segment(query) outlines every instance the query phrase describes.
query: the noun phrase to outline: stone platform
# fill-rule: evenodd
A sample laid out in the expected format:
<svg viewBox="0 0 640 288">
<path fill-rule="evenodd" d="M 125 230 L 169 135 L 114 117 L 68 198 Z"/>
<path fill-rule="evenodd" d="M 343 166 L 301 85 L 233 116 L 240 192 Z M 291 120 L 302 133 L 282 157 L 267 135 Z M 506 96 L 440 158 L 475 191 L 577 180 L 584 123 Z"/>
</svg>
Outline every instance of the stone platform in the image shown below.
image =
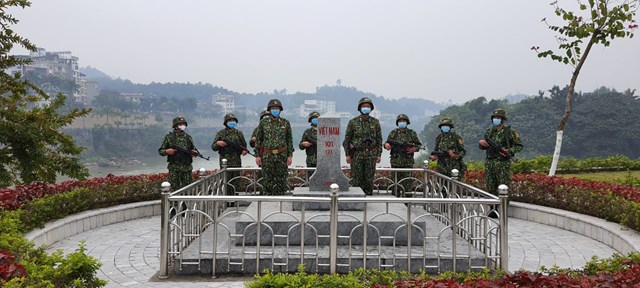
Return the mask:
<svg viewBox="0 0 640 288">
<path fill-rule="evenodd" d="M 242 274 L 241 266 L 244 265 L 244 270 L 252 271 L 257 262 L 261 270 L 267 268 L 277 271 L 294 271 L 300 262 L 301 236 L 300 223 L 304 216 L 304 260 L 305 266 L 323 273 L 328 268 L 322 265 L 329 263 L 329 211 L 306 211 L 292 211 L 292 203 L 272 203 L 264 202 L 261 208 L 260 260 L 256 261 L 257 241 L 257 204 L 253 203 L 245 208 L 228 208 L 221 218 L 222 224 L 217 227 L 218 236 L 216 270 Z M 367 230 L 367 268 L 390 267 L 407 271 L 407 229 L 403 220 L 407 215 L 407 207 L 403 204 L 369 203 L 364 211 L 340 211 L 338 219 L 338 263 L 343 265 L 338 267 L 338 272 L 348 272 L 350 262 L 352 271 L 359 267 L 363 267 L 363 244 L 364 240 L 362 220 L 365 215 L 369 226 Z M 483 266 L 487 260 L 484 254 L 472 247 L 464 240 L 458 236 L 454 236 L 449 228 L 433 216 L 425 216 L 426 212 L 420 207 L 412 207 L 412 220 L 422 214 L 421 220 L 413 223 L 411 242 L 411 271 L 417 273 L 421 269 L 429 273 L 436 273 L 439 268 L 442 272 L 453 268 L 452 250 L 452 237 L 456 237 L 457 263 L 458 271 L 464 271 L 477 266 Z M 182 267 L 176 274 L 210 273 L 212 254 L 203 251 L 211 251 L 213 244 L 213 228 L 209 228 L 203 234 L 200 241 L 196 241 L 184 250 L 179 261 L 200 263 L 191 269 L 191 265 Z"/>
<path fill-rule="evenodd" d="M 298 211 L 302 210 L 303 205 L 307 211 L 313 210 L 326 211 L 330 210 L 330 203 L 310 202 L 293 202 L 293 210 Z M 291 194 L 295 197 L 329 197 L 331 193 L 330 191 L 310 191 L 310 187 L 296 187 Z M 360 187 L 349 187 L 348 191 L 338 191 L 338 197 L 359 197 L 363 198 L 367 196 Z M 353 203 L 338 203 L 338 209 L 341 211 L 364 211 L 364 203 Z"/>
</svg>

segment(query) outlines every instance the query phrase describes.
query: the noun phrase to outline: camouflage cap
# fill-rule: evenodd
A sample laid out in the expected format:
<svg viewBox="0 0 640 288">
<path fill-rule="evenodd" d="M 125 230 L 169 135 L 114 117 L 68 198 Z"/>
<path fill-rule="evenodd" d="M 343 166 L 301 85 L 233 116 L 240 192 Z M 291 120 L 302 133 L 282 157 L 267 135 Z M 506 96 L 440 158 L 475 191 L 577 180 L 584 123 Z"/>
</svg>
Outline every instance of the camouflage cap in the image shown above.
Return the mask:
<svg viewBox="0 0 640 288">
<path fill-rule="evenodd" d="M 501 119 L 508 120 L 507 113 L 504 109 L 500 108 L 498 108 L 494 110 L 491 116 L 492 119 L 495 115 L 496 116 L 503 118 Z"/>
<path fill-rule="evenodd" d="M 313 118 L 317 118 L 320 117 L 320 113 L 316 111 L 314 111 L 310 113 L 308 117 L 308 122 L 310 123 Z"/>
<path fill-rule="evenodd" d="M 234 120 L 237 122 L 238 122 L 238 120 L 234 113 L 229 113 L 224 116 L 224 121 L 223 123 L 225 126 L 227 122 L 233 119 Z"/>
<path fill-rule="evenodd" d="M 187 126 L 188 126 L 188 124 L 186 119 L 187 118 L 183 116 L 179 116 L 175 118 L 174 118 L 172 122 L 172 126 L 173 128 L 177 127 L 178 124 L 183 123 Z"/>
<path fill-rule="evenodd" d="M 369 97 L 364 97 L 360 99 L 358 103 L 358 111 L 360 111 L 362 105 L 366 103 L 367 103 L 371 105 L 371 109 L 374 110 L 374 105 L 372 101 Z"/>
<path fill-rule="evenodd" d="M 283 109 L 283 107 L 280 100 L 276 99 L 272 99 L 268 102 L 267 109 L 268 110 L 272 109 L 270 108 L 273 107 L 279 107 L 281 112 Z"/>
<path fill-rule="evenodd" d="M 396 126 L 400 120 L 404 120 L 408 123 L 406 124 L 410 124 L 410 120 L 408 116 L 409 115 L 403 114 L 399 114 L 397 117 L 396 122 Z"/>
<path fill-rule="evenodd" d="M 451 118 L 447 118 L 447 117 L 441 120 L 438 126 L 438 127 L 445 126 L 451 126 L 449 127 L 454 128 L 454 122 Z"/>
</svg>

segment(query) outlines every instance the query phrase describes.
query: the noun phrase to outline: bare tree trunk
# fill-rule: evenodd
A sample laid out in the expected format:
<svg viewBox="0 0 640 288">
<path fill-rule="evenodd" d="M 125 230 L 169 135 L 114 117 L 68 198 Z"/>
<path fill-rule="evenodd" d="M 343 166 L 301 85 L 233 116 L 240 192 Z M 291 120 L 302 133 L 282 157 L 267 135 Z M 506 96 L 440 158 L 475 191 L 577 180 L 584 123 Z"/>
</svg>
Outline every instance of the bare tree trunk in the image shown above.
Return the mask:
<svg viewBox="0 0 640 288">
<path fill-rule="evenodd" d="M 559 160 L 561 149 L 562 143 L 563 133 L 565 126 L 568 121 L 571 111 L 571 106 L 576 83 L 578 76 L 583 65 L 592 47 L 595 42 L 595 37 L 597 34 L 597 30 L 592 36 L 586 48 L 584 53 L 580 59 L 574 71 L 568 88 L 564 112 L 562 117 L 557 127 L 556 139 L 556 143 L 551 165 L 548 176 L 554 176 L 556 171 Z"/>
</svg>

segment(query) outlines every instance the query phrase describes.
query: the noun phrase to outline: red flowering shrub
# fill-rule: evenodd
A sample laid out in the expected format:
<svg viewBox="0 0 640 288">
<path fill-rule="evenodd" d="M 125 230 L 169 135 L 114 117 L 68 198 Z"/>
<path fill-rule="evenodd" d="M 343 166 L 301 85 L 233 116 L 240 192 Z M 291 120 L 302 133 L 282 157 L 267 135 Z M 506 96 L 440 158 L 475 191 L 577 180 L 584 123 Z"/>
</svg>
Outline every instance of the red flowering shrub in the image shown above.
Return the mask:
<svg viewBox="0 0 640 288">
<path fill-rule="evenodd" d="M 509 189 L 509 196 L 511 200 L 566 210 L 593 216 L 622 224 L 640 232 L 640 189 L 633 186 L 584 180 L 576 178 L 567 178 L 537 174 L 514 174 Z M 480 171 L 469 171 L 466 178 L 466 182 L 480 188 L 484 188 L 484 173 Z"/>
<path fill-rule="evenodd" d="M 23 277 L 26 275 L 26 271 L 22 264 L 14 264 L 15 258 L 9 251 L 4 251 L 0 250 L 0 283 L 5 282 L 15 277 Z"/>
</svg>

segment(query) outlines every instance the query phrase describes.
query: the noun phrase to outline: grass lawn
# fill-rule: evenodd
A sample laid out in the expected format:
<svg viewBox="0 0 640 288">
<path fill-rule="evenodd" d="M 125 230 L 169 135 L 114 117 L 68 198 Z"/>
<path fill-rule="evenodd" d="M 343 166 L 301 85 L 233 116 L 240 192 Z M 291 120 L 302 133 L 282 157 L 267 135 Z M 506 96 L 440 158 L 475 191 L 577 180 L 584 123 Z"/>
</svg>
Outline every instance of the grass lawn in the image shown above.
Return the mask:
<svg viewBox="0 0 640 288">
<path fill-rule="evenodd" d="M 637 170 L 633 171 L 618 171 L 596 172 L 583 173 L 573 174 L 557 174 L 557 176 L 569 178 L 574 177 L 581 179 L 588 180 L 603 182 L 611 183 L 624 184 L 632 184 L 635 186 L 640 186 L 640 171 Z"/>
</svg>

